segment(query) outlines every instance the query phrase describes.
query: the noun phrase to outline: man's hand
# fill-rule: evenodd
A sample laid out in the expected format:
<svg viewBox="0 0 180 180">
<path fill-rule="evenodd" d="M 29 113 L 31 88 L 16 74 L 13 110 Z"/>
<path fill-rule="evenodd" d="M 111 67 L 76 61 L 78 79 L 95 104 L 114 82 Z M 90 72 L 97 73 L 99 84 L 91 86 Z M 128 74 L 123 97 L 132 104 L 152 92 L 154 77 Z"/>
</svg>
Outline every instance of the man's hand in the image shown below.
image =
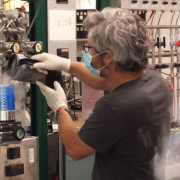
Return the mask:
<svg viewBox="0 0 180 180">
<path fill-rule="evenodd" d="M 32 59 L 40 61 L 40 62 L 34 64 L 33 67 L 34 68 L 41 72 L 45 73 L 46 75 L 47 73 L 46 69 L 47 70 L 61 70 L 67 72 L 68 72 L 68 71 L 70 67 L 71 62 L 70 59 L 67 59 L 59 57 L 58 56 L 46 53 L 42 53 L 42 54 L 35 55 L 30 58 Z"/>
<path fill-rule="evenodd" d="M 63 107 L 62 106 L 67 108 L 68 109 L 67 101 L 64 91 L 59 83 L 56 80 L 54 83 L 55 90 L 50 88 L 47 86 L 38 81 L 36 83 L 39 87 L 42 93 L 45 97 L 47 101 L 48 106 L 53 110 L 56 111 L 59 107 Z"/>
</svg>

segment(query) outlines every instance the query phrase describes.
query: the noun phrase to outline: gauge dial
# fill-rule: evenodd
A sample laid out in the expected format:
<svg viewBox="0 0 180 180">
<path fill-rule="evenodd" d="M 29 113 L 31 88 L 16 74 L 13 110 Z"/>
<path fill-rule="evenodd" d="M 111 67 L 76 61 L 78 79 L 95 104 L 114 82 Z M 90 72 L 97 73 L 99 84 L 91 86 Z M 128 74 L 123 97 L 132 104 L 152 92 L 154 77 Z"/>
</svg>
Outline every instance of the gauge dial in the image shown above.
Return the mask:
<svg viewBox="0 0 180 180">
<path fill-rule="evenodd" d="M 25 135 L 25 131 L 22 127 L 18 127 L 13 133 L 14 138 L 18 140 L 22 140 L 23 139 Z"/>
<path fill-rule="evenodd" d="M 39 53 L 42 49 L 42 47 L 41 43 L 37 42 L 36 44 L 35 42 L 34 48 L 35 52 Z"/>
</svg>

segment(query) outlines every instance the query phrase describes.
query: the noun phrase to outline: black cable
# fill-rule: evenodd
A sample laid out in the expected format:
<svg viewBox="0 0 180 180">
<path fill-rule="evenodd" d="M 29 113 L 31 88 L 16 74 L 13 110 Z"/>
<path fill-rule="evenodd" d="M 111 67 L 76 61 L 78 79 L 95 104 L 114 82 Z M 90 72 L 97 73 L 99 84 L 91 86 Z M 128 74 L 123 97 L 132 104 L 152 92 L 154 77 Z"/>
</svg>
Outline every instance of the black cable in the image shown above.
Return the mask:
<svg viewBox="0 0 180 180">
<path fill-rule="evenodd" d="M 40 0 L 40 3 L 37 10 L 35 15 L 30 25 L 27 33 L 27 38 L 29 34 L 36 19 L 38 14 L 39 14 L 42 4 L 42 1 L 44 0 Z"/>
</svg>

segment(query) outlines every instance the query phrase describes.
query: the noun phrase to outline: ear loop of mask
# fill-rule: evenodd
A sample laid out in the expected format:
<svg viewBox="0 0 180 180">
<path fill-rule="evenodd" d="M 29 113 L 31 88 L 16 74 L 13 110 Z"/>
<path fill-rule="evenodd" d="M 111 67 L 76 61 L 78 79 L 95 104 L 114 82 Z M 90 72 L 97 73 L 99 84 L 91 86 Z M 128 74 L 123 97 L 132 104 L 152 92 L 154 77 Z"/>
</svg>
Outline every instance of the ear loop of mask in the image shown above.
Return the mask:
<svg viewBox="0 0 180 180">
<path fill-rule="evenodd" d="M 93 56 L 88 53 L 90 58 L 92 58 L 102 54 L 107 51 L 104 51 L 100 53 Z M 100 71 L 108 66 L 108 64 L 98 69 L 96 69 Z M 91 63 L 92 63 L 92 62 L 91 61 Z"/>
</svg>

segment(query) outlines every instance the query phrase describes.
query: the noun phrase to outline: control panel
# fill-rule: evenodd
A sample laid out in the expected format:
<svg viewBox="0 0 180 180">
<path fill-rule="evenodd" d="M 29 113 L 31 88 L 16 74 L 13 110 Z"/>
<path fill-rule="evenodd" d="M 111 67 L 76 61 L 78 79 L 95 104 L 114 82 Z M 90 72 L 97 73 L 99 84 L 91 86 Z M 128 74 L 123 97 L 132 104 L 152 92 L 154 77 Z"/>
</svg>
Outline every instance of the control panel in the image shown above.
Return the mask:
<svg viewBox="0 0 180 180">
<path fill-rule="evenodd" d="M 17 142 L 17 140 L 14 144 L 12 141 L 9 145 L 8 143 L 0 144 L 0 152 L 1 156 L 0 167 L 0 180 L 37 180 L 39 179 L 38 174 L 38 167 L 37 148 L 37 138 L 35 137 L 30 137 L 28 138 L 24 138 L 21 142 Z"/>
<path fill-rule="evenodd" d="M 10 159 L 15 159 L 20 158 L 20 147 L 11 147 L 13 148 L 8 148 L 7 151 L 7 158 Z"/>
<path fill-rule="evenodd" d="M 180 9 L 180 1 L 178 0 L 121 0 L 121 8 L 126 9 L 143 10 L 168 10 L 179 11 Z"/>
</svg>

